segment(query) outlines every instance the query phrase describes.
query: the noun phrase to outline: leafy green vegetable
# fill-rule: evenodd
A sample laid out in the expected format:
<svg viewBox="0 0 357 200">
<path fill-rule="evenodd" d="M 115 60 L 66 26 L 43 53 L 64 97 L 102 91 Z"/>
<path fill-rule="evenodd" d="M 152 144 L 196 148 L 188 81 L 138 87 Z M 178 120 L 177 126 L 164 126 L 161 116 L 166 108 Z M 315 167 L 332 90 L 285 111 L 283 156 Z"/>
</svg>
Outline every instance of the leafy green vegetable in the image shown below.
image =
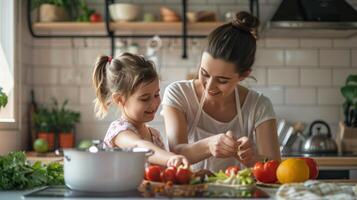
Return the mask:
<svg viewBox="0 0 357 200">
<path fill-rule="evenodd" d="M 26 157 L 24 152 L 12 152 L 5 156 L 0 156 L 0 190 L 15 190 L 30 189 L 36 187 L 48 185 L 60 185 L 64 184 L 63 166 L 59 163 L 51 163 L 47 165 L 43 165 L 39 160 L 32 165 L 26 162 Z"/>
<path fill-rule="evenodd" d="M 8 101 L 8 99 L 7 95 L 3 92 L 2 93 L 2 89 L 0 86 L 0 108 L 3 107 L 5 107 Z"/>
</svg>

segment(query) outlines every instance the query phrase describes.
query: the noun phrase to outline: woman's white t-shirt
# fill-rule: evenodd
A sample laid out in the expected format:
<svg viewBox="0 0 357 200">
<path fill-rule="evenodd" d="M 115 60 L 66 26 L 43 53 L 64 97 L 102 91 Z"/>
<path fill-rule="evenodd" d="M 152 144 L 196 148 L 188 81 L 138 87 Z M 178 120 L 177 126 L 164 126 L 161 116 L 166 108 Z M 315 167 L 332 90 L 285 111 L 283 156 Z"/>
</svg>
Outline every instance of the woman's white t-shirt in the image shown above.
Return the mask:
<svg viewBox="0 0 357 200">
<path fill-rule="evenodd" d="M 255 128 L 265 121 L 272 119 L 275 119 L 275 115 L 271 101 L 260 93 L 259 93 L 250 89 L 241 108 L 243 123 L 243 128 L 239 127 L 239 122 L 238 115 L 229 122 L 220 122 L 209 115 L 202 110 L 200 114 L 197 126 L 204 131 L 206 131 L 214 134 L 225 133 L 229 130 L 232 130 L 233 134 L 238 138 L 243 136 L 247 136 L 252 139 L 253 143 L 255 140 Z M 173 107 L 184 113 L 187 122 L 188 140 L 189 143 L 193 143 L 205 137 L 203 136 L 197 136 L 192 128 L 196 114 L 199 110 L 200 101 L 196 94 L 193 80 L 184 80 L 175 82 L 169 85 L 165 90 L 162 103 L 164 105 Z M 202 165 L 198 168 L 204 167 L 216 171 L 220 169 L 224 169 L 228 166 L 234 164 L 240 164 L 233 158 L 214 166 L 210 166 L 211 164 Z"/>
</svg>

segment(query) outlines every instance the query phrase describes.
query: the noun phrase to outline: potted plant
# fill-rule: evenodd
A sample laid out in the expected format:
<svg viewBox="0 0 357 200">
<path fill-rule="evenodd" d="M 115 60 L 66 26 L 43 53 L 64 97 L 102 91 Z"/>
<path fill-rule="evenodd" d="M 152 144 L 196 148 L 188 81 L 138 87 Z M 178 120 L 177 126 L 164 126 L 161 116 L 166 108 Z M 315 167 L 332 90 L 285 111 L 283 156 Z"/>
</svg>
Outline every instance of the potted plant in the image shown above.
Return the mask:
<svg viewBox="0 0 357 200">
<path fill-rule="evenodd" d="M 35 129 L 37 133 L 37 138 L 40 138 L 46 140 L 48 144 L 49 150 L 54 150 L 55 137 L 54 122 L 54 118 L 51 112 L 46 108 L 38 108 L 34 114 L 33 121 L 34 119 Z"/>
<path fill-rule="evenodd" d="M 47 22 L 66 21 L 76 19 L 78 14 L 78 9 L 79 5 L 77 0 L 33 0 L 32 3 L 32 9 L 34 9 L 38 8 L 39 17 L 39 21 L 42 22 Z"/>
<path fill-rule="evenodd" d="M 68 100 L 65 100 L 60 106 L 56 100 L 54 100 L 54 106 L 52 109 L 52 114 L 54 117 L 56 133 L 58 133 L 58 144 L 60 148 L 70 148 L 74 146 L 74 141 L 75 124 L 79 122 L 80 120 L 80 113 L 71 110 L 66 108 L 67 104 L 68 104 Z"/>
<path fill-rule="evenodd" d="M 1 108 L 1 107 L 5 107 L 7 105 L 8 99 L 7 95 L 2 91 L 2 87 L 0 87 L 0 110 Z"/>
<path fill-rule="evenodd" d="M 346 80 L 346 81 L 345 85 L 341 88 L 341 92 L 345 99 L 345 101 L 343 105 L 344 120 L 345 121 L 340 123 L 340 133 L 339 138 L 338 138 L 341 143 L 341 146 L 344 151 L 357 151 L 357 75 L 349 75 Z"/>
</svg>

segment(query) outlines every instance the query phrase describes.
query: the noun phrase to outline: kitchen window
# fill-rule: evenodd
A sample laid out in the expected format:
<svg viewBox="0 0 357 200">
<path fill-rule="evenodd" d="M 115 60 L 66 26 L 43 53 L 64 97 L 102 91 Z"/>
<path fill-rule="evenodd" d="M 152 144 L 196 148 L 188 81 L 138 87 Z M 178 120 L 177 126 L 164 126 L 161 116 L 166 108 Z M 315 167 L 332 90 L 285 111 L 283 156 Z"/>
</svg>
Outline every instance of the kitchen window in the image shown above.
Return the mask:
<svg viewBox="0 0 357 200">
<path fill-rule="evenodd" d="M 15 5 L 17 1 L 0 1 L 0 86 L 8 97 L 8 102 L 6 106 L 0 109 L 0 129 L 13 129 L 17 128 L 18 120 L 17 109 L 16 105 L 20 102 L 17 94 L 17 86 L 15 80 L 17 80 L 15 76 L 16 75 L 15 64 L 17 62 L 14 58 L 15 50 L 15 36 Z"/>
</svg>

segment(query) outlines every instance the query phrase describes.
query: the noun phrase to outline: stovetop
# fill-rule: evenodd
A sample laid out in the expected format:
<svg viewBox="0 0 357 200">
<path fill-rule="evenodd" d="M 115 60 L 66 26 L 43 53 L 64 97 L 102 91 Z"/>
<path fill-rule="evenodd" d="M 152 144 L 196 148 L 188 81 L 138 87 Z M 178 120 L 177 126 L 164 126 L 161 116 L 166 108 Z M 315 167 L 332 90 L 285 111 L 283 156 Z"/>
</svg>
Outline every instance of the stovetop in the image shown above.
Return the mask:
<svg viewBox="0 0 357 200">
<path fill-rule="evenodd" d="M 115 193 L 105 192 L 101 193 L 95 192 L 86 192 L 76 191 L 72 190 L 65 186 L 49 186 L 30 193 L 23 196 L 25 199 L 36 198 L 96 198 L 94 197 L 101 198 L 133 198 L 137 199 L 146 198 L 165 198 L 165 196 L 146 196 L 141 193 L 137 190 L 126 191 L 122 192 Z M 212 193 L 201 193 L 193 197 L 195 198 L 206 198 L 204 199 L 211 198 L 269 198 L 268 194 L 262 190 L 258 188 L 254 188 L 251 190 L 235 191 L 231 191 L 223 193 L 216 192 Z M 191 196 L 186 198 L 192 198 Z"/>
</svg>

